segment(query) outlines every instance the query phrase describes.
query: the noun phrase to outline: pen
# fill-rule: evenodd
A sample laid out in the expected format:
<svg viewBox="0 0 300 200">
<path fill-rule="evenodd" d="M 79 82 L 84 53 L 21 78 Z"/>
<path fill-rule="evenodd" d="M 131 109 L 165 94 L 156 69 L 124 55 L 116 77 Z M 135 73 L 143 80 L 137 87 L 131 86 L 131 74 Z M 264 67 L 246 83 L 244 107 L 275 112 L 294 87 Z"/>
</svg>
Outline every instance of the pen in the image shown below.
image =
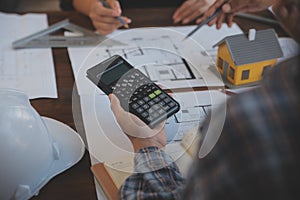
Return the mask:
<svg viewBox="0 0 300 200">
<path fill-rule="evenodd" d="M 193 30 L 188 34 L 186 36 L 183 40 L 187 39 L 189 37 L 193 34 L 200 28 L 208 23 L 218 15 L 222 10 L 222 6 L 226 3 L 228 2 L 226 1 L 222 3 L 215 11 L 211 16 L 206 19 L 201 23 Z"/>
<path fill-rule="evenodd" d="M 119 16 L 117 16 L 117 18 L 122 25 L 123 26 L 126 28 L 129 28 L 128 24 L 126 24 L 124 20 Z M 101 1 L 104 6 L 104 7 L 112 9 L 111 8 L 111 7 L 105 0 L 101 0 Z"/>
</svg>

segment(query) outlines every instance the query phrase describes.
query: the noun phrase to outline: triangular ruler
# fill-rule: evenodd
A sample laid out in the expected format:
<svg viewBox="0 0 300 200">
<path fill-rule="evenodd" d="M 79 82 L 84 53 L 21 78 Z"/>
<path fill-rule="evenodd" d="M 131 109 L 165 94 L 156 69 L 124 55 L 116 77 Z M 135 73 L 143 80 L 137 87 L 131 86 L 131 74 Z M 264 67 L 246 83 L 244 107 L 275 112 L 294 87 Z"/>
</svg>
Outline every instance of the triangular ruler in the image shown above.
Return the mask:
<svg viewBox="0 0 300 200">
<path fill-rule="evenodd" d="M 70 23 L 68 19 L 62 21 L 52 25 L 47 28 L 35 33 L 28 36 L 15 41 L 11 44 L 14 49 L 29 48 L 43 48 L 56 47 L 89 46 L 95 46 L 101 43 L 101 42 L 105 42 L 105 46 L 112 45 L 122 45 L 122 43 L 97 34 L 89 30 L 74 24 Z M 80 36 L 59 36 L 49 35 L 61 29 L 64 29 L 73 32 L 80 33 Z"/>
</svg>

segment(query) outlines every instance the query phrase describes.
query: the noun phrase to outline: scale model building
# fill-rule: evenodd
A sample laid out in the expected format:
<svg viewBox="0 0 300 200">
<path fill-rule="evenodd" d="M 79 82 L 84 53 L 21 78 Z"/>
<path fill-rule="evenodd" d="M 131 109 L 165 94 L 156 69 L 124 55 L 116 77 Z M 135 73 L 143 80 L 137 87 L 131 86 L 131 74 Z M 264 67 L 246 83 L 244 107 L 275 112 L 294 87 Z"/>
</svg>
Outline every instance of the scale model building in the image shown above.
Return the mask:
<svg viewBox="0 0 300 200">
<path fill-rule="evenodd" d="M 282 57 L 283 55 L 277 36 L 273 29 L 262 30 L 258 31 L 251 29 L 248 34 L 242 34 L 231 36 L 226 37 L 216 44 L 215 43 L 214 47 L 218 46 L 218 53 L 216 62 L 216 66 L 218 70 L 221 74 L 227 83 L 232 86 L 249 85 L 254 83 L 262 79 L 262 78 L 269 69 L 276 64 L 278 58 Z"/>
</svg>

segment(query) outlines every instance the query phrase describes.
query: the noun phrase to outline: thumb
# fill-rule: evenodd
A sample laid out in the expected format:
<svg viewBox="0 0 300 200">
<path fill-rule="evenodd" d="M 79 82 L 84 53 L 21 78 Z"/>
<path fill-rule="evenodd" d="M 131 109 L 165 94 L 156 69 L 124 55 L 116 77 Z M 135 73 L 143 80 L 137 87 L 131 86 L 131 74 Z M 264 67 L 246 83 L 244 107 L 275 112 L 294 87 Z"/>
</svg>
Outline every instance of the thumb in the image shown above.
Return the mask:
<svg viewBox="0 0 300 200">
<path fill-rule="evenodd" d="M 121 8 L 119 2 L 115 0 L 113 0 L 109 2 L 110 5 L 113 10 L 118 13 L 119 17 L 120 16 L 122 11 L 121 12 Z"/>
<path fill-rule="evenodd" d="M 121 112 L 124 111 L 120 104 L 120 102 L 118 98 L 113 94 L 109 94 L 109 99 L 111 104 L 111 108 L 112 112 L 116 115 L 116 114 Z"/>
<path fill-rule="evenodd" d="M 225 3 L 222 7 L 222 11 L 225 13 L 230 13 L 232 11 L 232 7 L 231 7 L 230 3 Z"/>
</svg>

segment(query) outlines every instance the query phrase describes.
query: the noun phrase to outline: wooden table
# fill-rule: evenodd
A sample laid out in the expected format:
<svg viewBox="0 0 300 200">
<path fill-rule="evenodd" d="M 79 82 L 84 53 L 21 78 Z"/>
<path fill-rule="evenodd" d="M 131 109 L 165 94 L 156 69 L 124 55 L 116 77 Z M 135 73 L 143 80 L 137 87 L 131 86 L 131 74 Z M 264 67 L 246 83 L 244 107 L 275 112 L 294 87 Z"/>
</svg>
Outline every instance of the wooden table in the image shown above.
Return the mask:
<svg viewBox="0 0 300 200">
<path fill-rule="evenodd" d="M 68 125 L 76 130 L 76 127 L 82 129 L 77 131 L 80 132 L 82 137 L 85 138 L 82 125 L 80 124 L 75 127 L 72 111 L 72 94 L 77 95 L 77 91 L 75 85 L 71 65 L 66 48 L 56 48 L 52 50 L 55 68 L 58 92 L 58 99 L 40 99 L 32 100 L 31 102 L 33 106 L 41 115 L 56 119 Z M 93 176 L 90 170 L 90 157 L 87 150 L 82 160 L 71 168 L 55 177 L 45 186 L 41 190 L 38 196 L 31 198 L 34 199 L 41 199 L 45 200 L 49 199 L 53 199 L 57 200 L 62 199 L 89 199 L 87 200 L 97 199 L 95 185 Z M 176 8 L 157 8 L 155 9 L 132 9 L 124 10 L 123 14 L 133 19 L 133 23 L 129 26 L 133 28 L 138 27 L 163 26 L 173 26 L 171 15 Z M 92 29 L 92 23 L 87 17 L 75 12 L 49 12 L 48 15 L 49 25 L 67 18 L 72 22 L 87 28 Z M 286 33 L 278 26 L 272 27 L 267 24 L 263 24 L 245 19 L 240 18 L 236 18 L 236 22 L 239 24 L 243 31 L 247 32 L 251 28 L 261 29 L 270 28 L 274 28 L 279 36 L 286 36 Z M 80 109 L 78 100 L 76 100 L 75 105 L 79 111 L 79 113 L 75 116 L 79 119 L 75 121 L 81 121 L 80 116 Z M 270 13 L 264 13 L 259 14 L 270 17 Z"/>
</svg>

